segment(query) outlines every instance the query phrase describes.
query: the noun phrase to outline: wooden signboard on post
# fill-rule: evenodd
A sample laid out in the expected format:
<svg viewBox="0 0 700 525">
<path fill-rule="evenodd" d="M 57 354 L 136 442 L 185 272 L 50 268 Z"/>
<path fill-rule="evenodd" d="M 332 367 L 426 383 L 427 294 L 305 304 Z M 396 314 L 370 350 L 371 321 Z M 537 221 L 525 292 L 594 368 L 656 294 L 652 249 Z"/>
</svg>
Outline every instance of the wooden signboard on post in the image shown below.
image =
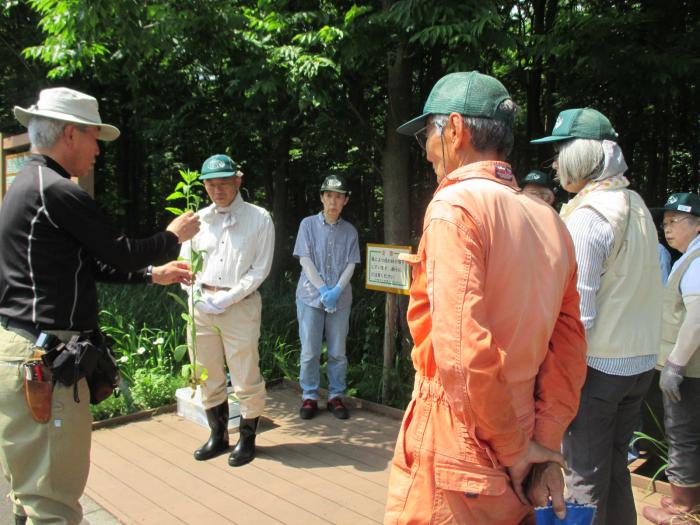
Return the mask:
<svg viewBox="0 0 700 525">
<path fill-rule="evenodd" d="M 12 136 L 4 136 L 0 133 L 0 143 L 2 147 L 0 149 L 0 206 L 8 189 L 14 181 L 15 178 L 24 165 L 29 155 L 29 142 L 28 133 Z"/>
<path fill-rule="evenodd" d="M 400 254 L 411 254 L 411 246 L 404 246 L 368 243 L 366 254 L 366 288 L 385 292 L 408 295 L 410 286 L 410 269 L 407 263 L 398 259 Z"/>
<path fill-rule="evenodd" d="M 28 133 L 8 136 L 0 135 L 0 207 L 8 190 L 30 156 L 30 145 Z M 84 177 L 78 178 L 72 177 L 72 180 L 77 183 L 94 198 L 94 173 L 91 168 L 90 173 Z"/>
<path fill-rule="evenodd" d="M 386 292 L 384 337 L 383 346 L 383 362 L 382 401 L 386 403 L 389 399 L 391 390 L 391 377 L 390 372 L 393 366 L 395 351 L 395 328 L 397 324 L 397 312 L 398 294 L 409 295 L 411 272 L 408 264 L 398 258 L 400 254 L 410 254 L 413 249 L 409 246 L 404 246 L 368 243 L 366 253 L 366 275 L 365 286 L 369 289 Z"/>
</svg>

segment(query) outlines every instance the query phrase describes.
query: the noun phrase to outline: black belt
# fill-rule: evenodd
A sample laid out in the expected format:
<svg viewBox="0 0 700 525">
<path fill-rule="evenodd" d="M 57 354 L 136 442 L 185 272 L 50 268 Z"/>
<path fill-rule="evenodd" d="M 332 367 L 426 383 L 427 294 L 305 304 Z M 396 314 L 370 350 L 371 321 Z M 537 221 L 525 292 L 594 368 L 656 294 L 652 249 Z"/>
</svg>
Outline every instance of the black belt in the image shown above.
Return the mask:
<svg viewBox="0 0 700 525">
<path fill-rule="evenodd" d="M 37 338 L 41 332 L 41 329 L 35 324 L 15 319 L 0 315 L 0 324 L 4 328 L 8 330 L 14 331 L 21 330 L 30 334 L 35 338 Z"/>
</svg>

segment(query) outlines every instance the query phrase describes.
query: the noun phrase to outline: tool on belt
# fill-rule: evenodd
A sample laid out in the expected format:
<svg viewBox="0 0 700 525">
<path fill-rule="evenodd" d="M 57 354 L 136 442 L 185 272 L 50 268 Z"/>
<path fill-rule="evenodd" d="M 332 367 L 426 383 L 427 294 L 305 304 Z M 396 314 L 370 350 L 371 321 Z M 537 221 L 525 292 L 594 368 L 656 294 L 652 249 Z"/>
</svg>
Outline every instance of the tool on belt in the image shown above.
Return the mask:
<svg viewBox="0 0 700 525">
<path fill-rule="evenodd" d="M 37 422 L 47 423 L 51 416 L 52 397 L 54 385 L 58 382 L 68 387 L 73 387 L 73 399 L 79 404 L 78 385 L 81 378 L 85 377 L 89 387 L 91 404 L 97 404 L 109 397 L 118 385 L 120 377 L 117 365 L 107 339 L 100 331 L 90 333 L 75 335 L 67 342 L 63 342 L 53 335 L 45 332 L 40 333 L 35 344 L 33 357 L 23 363 L 25 397 L 32 416 Z"/>
<path fill-rule="evenodd" d="M 40 359 L 34 358 L 23 363 L 22 367 L 24 374 L 24 391 L 26 400 L 32 416 L 34 420 L 41 423 L 45 423 L 49 421 L 51 413 L 53 386 L 54 385 L 51 372 L 47 366 Z"/>
</svg>

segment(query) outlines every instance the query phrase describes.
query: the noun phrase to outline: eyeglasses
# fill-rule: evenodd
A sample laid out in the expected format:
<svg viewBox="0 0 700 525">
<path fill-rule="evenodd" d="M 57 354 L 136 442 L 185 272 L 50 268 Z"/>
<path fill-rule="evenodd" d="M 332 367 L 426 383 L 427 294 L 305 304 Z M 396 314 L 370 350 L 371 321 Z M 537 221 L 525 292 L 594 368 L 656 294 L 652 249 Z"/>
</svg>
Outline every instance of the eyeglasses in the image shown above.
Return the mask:
<svg viewBox="0 0 700 525">
<path fill-rule="evenodd" d="M 229 180 L 221 181 L 214 182 L 209 179 L 204 179 L 204 185 L 206 188 L 215 190 L 215 189 L 231 187 L 235 185 L 235 182 L 232 176 Z"/>
<path fill-rule="evenodd" d="M 681 222 L 690 218 L 689 216 L 684 216 L 682 217 L 676 217 L 668 220 L 664 220 L 662 223 L 662 227 L 665 229 L 680 222 Z"/>
<path fill-rule="evenodd" d="M 554 192 L 550 190 L 545 190 L 539 191 L 531 189 L 528 188 L 523 190 L 524 193 L 538 197 L 542 199 L 542 200 L 546 200 L 554 196 Z"/>
<path fill-rule="evenodd" d="M 430 128 L 434 126 L 439 129 L 441 134 L 446 124 L 442 122 L 438 121 L 434 121 L 429 123 L 414 134 L 416 140 L 423 151 L 426 151 L 426 146 L 427 140 L 429 136 L 429 132 Z"/>
</svg>

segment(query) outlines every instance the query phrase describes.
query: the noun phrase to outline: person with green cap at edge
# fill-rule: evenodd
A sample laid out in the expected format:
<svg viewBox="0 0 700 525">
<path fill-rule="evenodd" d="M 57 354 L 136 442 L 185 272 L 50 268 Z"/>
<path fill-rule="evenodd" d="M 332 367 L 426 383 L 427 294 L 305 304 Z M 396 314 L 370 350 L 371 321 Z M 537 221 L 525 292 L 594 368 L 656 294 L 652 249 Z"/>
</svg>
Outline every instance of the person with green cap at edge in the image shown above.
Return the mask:
<svg viewBox="0 0 700 525">
<path fill-rule="evenodd" d="M 669 245 L 683 254 L 674 264 L 664 290 L 661 345 L 657 366 L 661 371 L 659 386 L 662 392 L 664 408 L 664 423 L 667 442 L 669 446 L 666 472 L 671 488 L 671 497 L 661 498 L 661 508 L 646 507 L 643 512 L 644 517 L 657 525 L 686 525 L 698 523 L 700 515 L 700 419 L 697 414 L 700 403 L 700 196 L 693 193 L 675 193 L 669 197 L 663 209 L 663 227 L 666 239 Z"/>
<path fill-rule="evenodd" d="M 31 146 L 30 157 L 5 195 L 0 212 L 0 383 L 0 462 L 9 485 L 15 525 L 76 525 L 82 522 L 83 510 L 80 502 L 89 474 L 92 422 L 89 386 L 84 376 L 71 386 L 49 379 L 44 384 L 52 397 L 45 400 L 52 413 L 35 419 L 25 396 L 25 363 L 36 363 L 40 354 L 62 347 L 41 344 L 48 334 L 65 343 L 74 337 L 99 344 L 99 331 L 97 282 L 173 284 L 189 282 L 192 276 L 187 263 L 174 261 L 182 244 L 199 230 L 199 218 L 190 211 L 173 220 L 164 231 L 143 239 L 129 238 L 111 226 L 91 195 L 70 179 L 88 176 L 101 149 L 97 141 L 112 142 L 121 135 L 118 128 L 102 122 L 96 98 L 69 88 L 57 87 L 42 90 L 36 103 L 27 108 L 15 106 L 14 115 L 27 130 Z M 45 380 L 51 373 L 42 366 Z M 151 266 L 167 260 L 172 261 L 161 266 Z"/>
<path fill-rule="evenodd" d="M 412 266 L 413 275 L 407 317 L 414 343 L 412 359 L 416 372 L 413 395 L 403 420 L 392 461 L 385 518 L 386 525 L 414 523 L 459 523 L 499 525 L 534 522 L 533 505 L 546 505 L 550 497 L 557 516 L 566 516 L 560 447 L 564 430 L 574 416 L 585 369 L 585 338 L 579 318 L 574 249 L 566 228 L 552 207 L 536 205 L 519 189 L 510 165 L 505 160 L 512 148 L 516 106 L 505 87 L 493 77 L 474 71 L 447 74 L 433 86 L 421 115 L 398 128 L 400 134 L 415 135 L 437 177 L 438 186 L 425 214 L 422 237 L 416 254 L 401 257 Z M 533 477 L 526 497 L 524 480 L 530 473 Z"/>
<path fill-rule="evenodd" d="M 531 195 L 540 199 L 551 206 L 553 206 L 555 201 L 554 184 L 551 175 L 539 170 L 532 170 L 521 180 L 520 185 L 524 193 Z"/>
<path fill-rule="evenodd" d="M 553 166 L 563 189 L 576 195 L 560 211 L 574 242 L 578 267 L 578 290 L 581 297 L 580 310 L 588 344 L 586 380 L 582 391 L 579 411 L 565 434 L 562 449 L 569 470 L 565 476 L 571 501 L 597 506 L 594 525 L 614 524 L 619 525 L 635 524 L 637 518 L 627 462 L 627 447 L 638 424 L 643 400 L 652 381 L 660 340 L 662 280 L 658 254 L 658 239 L 652 217 L 641 197 L 629 188 L 629 181 L 626 177 L 627 165 L 617 141 L 618 135 L 608 119 L 592 107 L 563 110 L 558 116 L 551 135 L 531 142 L 553 144 L 557 153 Z"/>
<path fill-rule="evenodd" d="M 302 220 L 295 243 L 293 255 L 299 258 L 302 269 L 296 292 L 297 315 L 301 345 L 300 364 L 300 385 L 302 389 L 302 404 L 299 415 L 303 419 L 311 419 L 316 415 L 318 408 L 320 377 L 320 359 L 324 334 L 327 343 L 328 409 L 338 419 L 347 419 L 350 414 L 341 397 L 345 394 L 347 366 L 346 347 L 352 299 L 350 281 L 356 265 L 361 263 L 357 230 L 340 215 L 348 202 L 350 193 L 346 180 L 341 175 L 331 174 L 325 178 L 320 188 L 320 198 L 324 210 Z"/>
<path fill-rule="evenodd" d="M 229 156 L 217 153 L 203 162 L 200 178 L 212 203 L 198 212 L 202 223 L 201 232 L 182 248 L 181 257 L 189 261 L 192 250 L 203 251 L 203 268 L 196 276 L 194 296 L 188 301 L 195 306 L 193 314 L 196 333 L 197 361 L 208 373 L 201 385 L 202 402 L 211 433 L 208 441 L 193 453 L 196 460 L 207 460 L 227 451 L 229 447 L 228 421 L 229 417 L 226 366 L 229 372 L 232 387 L 240 407 L 239 438 L 228 460 L 230 466 L 242 466 L 255 458 L 255 441 L 259 419 L 264 410 L 266 393 L 264 380 L 260 372 L 258 344 L 260 333 L 262 302 L 258 289 L 270 272 L 274 247 L 274 226 L 268 211 L 244 200 L 240 190 L 243 174 Z"/>
</svg>

